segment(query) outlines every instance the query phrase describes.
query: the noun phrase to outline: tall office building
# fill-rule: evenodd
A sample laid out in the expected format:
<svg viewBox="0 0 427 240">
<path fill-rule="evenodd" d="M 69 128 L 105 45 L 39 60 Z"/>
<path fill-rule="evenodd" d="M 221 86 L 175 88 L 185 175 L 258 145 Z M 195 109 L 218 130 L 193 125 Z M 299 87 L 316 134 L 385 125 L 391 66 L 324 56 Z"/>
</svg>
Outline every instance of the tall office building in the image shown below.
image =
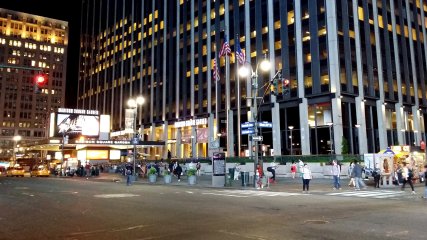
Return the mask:
<svg viewBox="0 0 427 240">
<path fill-rule="evenodd" d="M 157 1 L 107 0 L 95 1 L 87 0 L 83 3 L 82 33 L 78 108 L 95 109 L 112 116 L 112 128 L 116 131 L 125 129 L 126 100 L 140 94 L 146 97 L 146 104 L 138 108 L 137 122 L 141 132 L 150 140 L 164 140 L 167 144 L 166 149 L 154 150 L 150 154 L 165 157 L 168 148 L 176 157 L 206 156 L 211 148 L 216 148 L 216 139 L 220 138 L 220 145 L 230 156 L 241 155 L 248 149 L 253 149 L 240 123 L 253 121 L 254 113 L 258 113 L 257 122 L 272 122 L 272 128 L 259 128 L 259 134 L 263 136 L 262 150 L 266 155 L 342 153 L 342 145 L 348 147 L 348 153 L 377 152 L 391 145 L 407 145 L 418 146 L 425 137 L 427 46 L 426 20 L 427 0 L 294 0 L 221 0 L 213 1 L 195 0 Z M 237 76 L 240 65 L 234 55 L 237 42 L 246 54 L 246 60 L 254 71 L 265 56 L 272 64 L 272 69 L 267 73 L 258 72 L 257 86 L 249 79 Z M 279 86 L 279 96 L 270 94 L 268 83 L 278 70 L 289 83 L 289 91 L 286 95 Z M 218 56 L 225 40 L 231 45 L 232 56 Z M 220 80 L 216 82 L 212 76 L 214 58 L 218 62 Z M 251 99 L 256 90 L 259 97 L 257 112 Z"/>
<path fill-rule="evenodd" d="M 18 150 L 17 146 L 22 145 L 26 142 L 43 139 L 48 136 L 47 131 L 49 120 L 49 113 L 64 105 L 65 94 L 68 35 L 68 22 L 0 8 L 0 103 L 0 113 L 0 159 L 10 159 L 13 155 L 13 149 Z M 39 92 L 34 90 L 35 76 L 42 72 L 47 78 L 45 85 L 39 88 Z M 13 141 L 13 136 L 21 136 L 20 142 Z"/>
</svg>

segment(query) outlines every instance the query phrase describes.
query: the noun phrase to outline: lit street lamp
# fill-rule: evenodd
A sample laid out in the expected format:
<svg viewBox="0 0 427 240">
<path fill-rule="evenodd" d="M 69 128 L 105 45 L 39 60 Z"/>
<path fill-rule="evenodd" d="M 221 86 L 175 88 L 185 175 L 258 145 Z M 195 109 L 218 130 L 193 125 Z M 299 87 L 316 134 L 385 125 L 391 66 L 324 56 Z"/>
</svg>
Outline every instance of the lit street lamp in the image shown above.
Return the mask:
<svg viewBox="0 0 427 240">
<path fill-rule="evenodd" d="M 133 136 L 132 140 L 133 146 L 133 173 L 136 179 L 136 154 L 137 156 L 136 149 L 136 145 L 139 140 L 138 134 L 136 129 L 137 109 L 138 105 L 143 105 L 145 101 L 144 97 L 140 96 L 135 97 L 137 98 L 133 98 L 129 99 L 127 103 L 130 108 L 135 110 L 134 111 L 133 116 L 134 116 L 133 127 Z"/>
<path fill-rule="evenodd" d="M 13 165 L 15 165 L 17 160 L 17 150 L 18 144 L 16 143 L 22 139 L 23 138 L 19 135 L 17 135 L 13 137 L 14 144 L 13 151 L 13 161 L 14 161 Z"/>
<path fill-rule="evenodd" d="M 289 128 L 290 132 L 290 155 L 293 155 L 293 148 L 292 144 L 293 146 L 293 141 L 292 136 L 293 138 L 292 134 L 292 130 L 295 128 L 292 126 L 287 127 Z"/>
<path fill-rule="evenodd" d="M 254 170 L 254 187 L 256 187 L 256 180 L 255 178 L 257 170 L 258 160 L 258 153 L 259 149 L 258 142 L 253 140 L 253 137 L 257 137 L 258 131 L 258 126 L 257 122 L 258 114 L 258 98 L 263 98 L 258 96 L 258 69 L 260 68 L 261 71 L 265 72 L 269 71 L 271 67 L 271 64 L 266 57 L 262 60 L 256 65 L 256 69 L 254 73 L 252 66 L 249 63 L 239 68 L 239 74 L 242 78 L 247 77 L 250 75 L 251 79 L 251 88 L 253 104 L 253 115 L 255 130 L 254 135 L 252 138 L 252 145 L 256 144 L 255 145 L 255 149 Z M 252 158 L 252 151 L 250 151 L 251 155 Z"/>
<path fill-rule="evenodd" d="M 327 124 L 329 128 L 330 142 L 330 151 L 331 155 L 332 155 L 334 151 L 333 150 L 332 132 L 332 128 L 333 124 L 332 122 L 328 122 Z"/>
</svg>

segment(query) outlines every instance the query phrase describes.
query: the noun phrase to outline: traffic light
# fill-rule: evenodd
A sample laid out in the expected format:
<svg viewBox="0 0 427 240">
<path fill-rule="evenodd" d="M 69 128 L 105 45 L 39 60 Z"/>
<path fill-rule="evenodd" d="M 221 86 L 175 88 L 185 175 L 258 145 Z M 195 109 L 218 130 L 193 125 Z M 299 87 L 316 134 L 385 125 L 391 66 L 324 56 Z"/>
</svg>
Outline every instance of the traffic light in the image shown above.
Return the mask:
<svg viewBox="0 0 427 240">
<path fill-rule="evenodd" d="M 270 87 L 271 95 L 278 96 L 279 94 L 279 84 L 282 77 L 282 71 L 280 70 L 278 71 L 277 71 L 273 78 L 270 81 Z"/>
<path fill-rule="evenodd" d="M 270 82 L 271 84 L 270 88 L 271 92 L 271 94 L 277 96 L 278 94 L 278 82 L 277 78 L 273 78 Z"/>
<path fill-rule="evenodd" d="M 41 92 L 41 88 L 46 85 L 47 81 L 47 77 L 46 74 L 42 73 L 38 73 L 34 78 L 34 91 L 35 93 L 39 93 Z"/>
<path fill-rule="evenodd" d="M 290 91 L 290 81 L 287 79 L 285 78 L 281 81 L 283 81 L 283 93 L 284 95 L 288 95 Z"/>
</svg>

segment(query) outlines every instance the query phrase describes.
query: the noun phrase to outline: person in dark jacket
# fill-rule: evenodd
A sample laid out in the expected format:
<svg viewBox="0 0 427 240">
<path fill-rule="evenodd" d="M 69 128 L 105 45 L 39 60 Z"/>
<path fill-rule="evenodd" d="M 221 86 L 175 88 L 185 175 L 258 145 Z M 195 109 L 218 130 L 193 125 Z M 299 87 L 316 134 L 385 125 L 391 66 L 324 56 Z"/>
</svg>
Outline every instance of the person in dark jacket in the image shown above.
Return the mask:
<svg viewBox="0 0 427 240">
<path fill-rule="evenodd" d="M 132 178 L 132 171 L 130 167 L 127 167 L 125 171 L 125 176 L 126 174 L 127 183 L 126 181 L 127 186 L 130 186 L 132 183 L 131 176 Z"/>
<path fill-rule="evenodd" d="M 179 163 L 177 161 L 176 169 L 175 167 L 175 172 L 177 176 L 178 180 L 178 182 L 180 182 L 181 172 L 182 174 L 182 169 Z"/>
<path fill-rule="evenodd" d="M 379 165 L 377 162 L 373 172 L 372 173 L 373 179 L 374 177 L 375 188 L 380 188 L 379 185 L 380 185 L 381 171 L 379 167 Z"/>
<path fill-rule="evenodd" d="M 360 190 L 361 186 L 364 189 L 366 189 L 366 186 L 362 179 L 362 173 L 363 169 L 361 165 L 359 164 L 357 160 L 355 160 L 354 163 L 353 171 L 351 176 L 353 176 L 355 180 L 355 189 L 356 191 Z"/>
</svg>

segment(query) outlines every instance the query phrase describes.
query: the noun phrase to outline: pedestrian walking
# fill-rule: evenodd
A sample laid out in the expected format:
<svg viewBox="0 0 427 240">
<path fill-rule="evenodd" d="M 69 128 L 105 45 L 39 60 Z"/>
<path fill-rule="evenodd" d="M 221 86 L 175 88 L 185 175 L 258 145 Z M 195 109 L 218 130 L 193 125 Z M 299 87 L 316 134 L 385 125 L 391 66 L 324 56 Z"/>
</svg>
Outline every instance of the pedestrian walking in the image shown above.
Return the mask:
<svg viewBox="0 0 427 240">
<path fill-rule="evenodd" d="M 197 169 L 196 174 L 198 176 L 202 175 L 201 174 L 200 172 L 201 170 L 201 163 L 198 161 L 196 165 L 196 171 Z"/>
<path fill-rule="evenodd" d="M 353 187 L 355 187 L 355 181 L 353 176 L 352 178 L 352 172 L 354 167 L 354 163 L 352 162 L 351 162 L 349 167 L 348 170 L 348 175 L 350 179 L 349 184 L 348 182 L 348 186 Z"/>
<path fill-rule="evenodd" d="M 257 189 L 263 188 L 262 177 L 263 179 L 263 171 L 260 165 L 261 164 L 257 164 L 256 179 L 257 179 L 256 183 L 257 181 Z"/>
<path fill-rule="evenodd" d="M 301 178 L 302 178 L 302 169 L 304 165 L 303 161 L 300 159 L 298 161 L 298 169 L 297 170 Z"/>
<path fill-rule="evenodd" d="M 180 178 L 183 170 L 182 169 L 182 168 L 178 162 L 176 162 L 176 165 L 175 170 L 174 170 L 176 175 L 177 175 L 178 181 L 179 183 L 181 179 Z"/>
<path fill-rule="evenodd" d="M 403 169 L 402 171 L 403 167 L 402 164 L 398 164 L 396 171 L 396 175 L 397 185 L 402 185 L 403 183 L 403 178 L 402 173 Z"/>
<path fill-rule="evenodd" d="M 272 173 L 272 177 L 268 180 L 270 183 L 275 183 L 275 178 L 276 174 L 275 173 L 275 169 L 279 166 L 274 162 L 275 161 L 271 162 L 269 167 L 267 167 L 267 171 Z"/>
<path fill-rule="evenodd" d="M 303 179 L 303 193 L 309 193 L 309 185 L 310 181 L 312 178 L 312 173 L 307 163 L 305 163 L 302 169 Z"/>
<path fill-rule="evenodd" d="M 169 150 L 168 149 L 167 157 L 168 161 L 170 161 L 172 157 L 171 151 Z"/>
<path fill-rule="evenodd" d="M 292 162 L 291 169 L 291 173 L 293 180 L 295 178 L 296 172 L 296 166 L 295 162 Z"/>
<path fill-rule="evenodd" d="M 427 199 L 427 165 L 425 165 L 424 168 L 424 178 L 425 186 L 424 195 L 424 199 Z"/>
<path fill-rule="evenodd" d="M 332 164 L 333 164 L 331 169 L 331 173 L 333 177 L 333 189 L 335 190 L 337 189 L 341 190 L 340 179 L 341 170 L 339 165 L 338 164 L 336 160 L 333 160 Z"/>
<path fill-rule="evenodd" d="M 366 189 L 366 184 L 363 182 L 362 177 L 362 173 L 363 169 L 361 165 L 359 164 L 357 160 L 355 160 L 353 170 L 351 175 L 354 177 L 355 183 L 355 189 L 356 191 L 360 190 L 360 188 Z"/>
<path fill-rule="evenodd" d="M 131 180 L 132 172 L 129 167 L 128 169 L 127 167 L 125 174 L 126 172 L 127 183 L 126 181 L 128 187 L 129 186 L 131 185 Z"/>
<path fill-rule="evenodd" d="M 412 194 L 416 194 L 414 190 L 414 187 L 412 182 L 413 174 L 412 168 L 408 168 L 406 162 L 403 162 L 402 175 L 403 183 L 401 189 L 403 191 L 404 191 L 405 185 L 408 183 L 410 185 L 412 192 Z"/>
</svg>

